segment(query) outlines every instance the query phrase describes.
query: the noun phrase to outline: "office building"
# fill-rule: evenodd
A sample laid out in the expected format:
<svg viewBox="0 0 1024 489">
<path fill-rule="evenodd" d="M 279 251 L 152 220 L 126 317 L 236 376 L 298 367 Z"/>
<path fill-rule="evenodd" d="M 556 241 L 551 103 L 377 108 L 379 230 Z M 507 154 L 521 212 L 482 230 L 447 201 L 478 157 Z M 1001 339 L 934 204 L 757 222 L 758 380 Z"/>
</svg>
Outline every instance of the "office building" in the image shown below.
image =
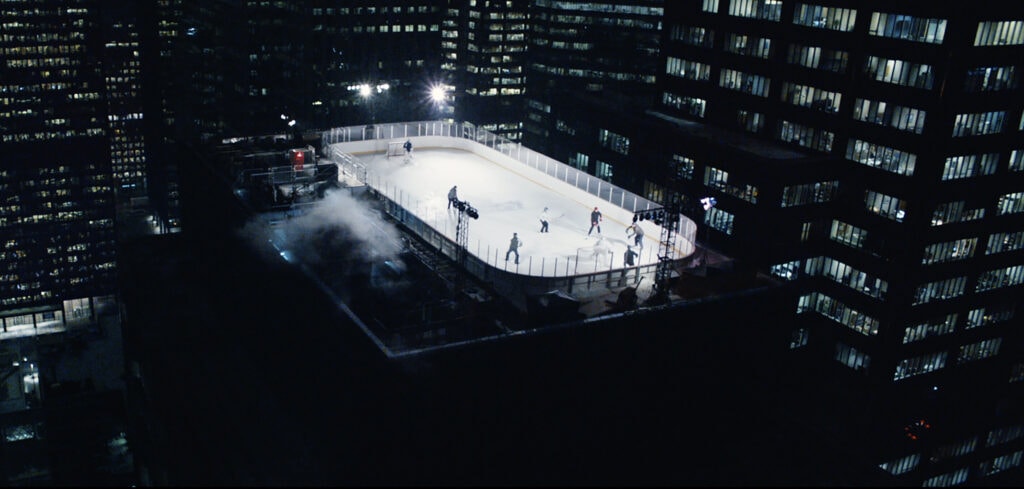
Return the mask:
<svg viewBox="0 0 1024 489">
<path fill-rule="evenodd" d="M 876 467 L 894 484 L 926 485 L 993 484 L 1020 478 L 1024 439 L 1024 354 L 1019 313 L 1024 267 L 1021 239 L 1024 181 L 1020 137 L 1024 122 L 1019 70 L 1024 46 L 1024 18 L 1016 8 L 995 3 L 831 2 L 697 0 L 667 3 L 662 68 L 658 75 L 659 119 L 671 121 L 691 145 L 676 148 L 677 190 L 691 202 L 708 195 L 718 202 L 703 215 L 710 243 L 740 260 L 745 259 L 792 283 L 795 316 L 791 344 L 798 369 L 792 379 L 818 391 L 818 408 L 795 407 L 793 411 L 836 441 L 837 452 Z M 752 165 L 746 157 L 709 150 L 730 141 L 779 147 L 796 155 L 773 164 Z M 798 160 L 817 161 L 813 165 L 792 166 Z"/>
<path fill-rule="evenodd" d="M 131 125 L 108 124 L 110 114 L 124 115 L 128 107 L 107 92 L 108 87 L 123 95 L 132 82 L 113 79 L 104 70 L 105 43 L 100 34 L 102 19 L 94 1 L 6 2 L 1 9 L 0 56 L 5 70 L 0 85 L 0 140 L 4 149 L 0 162 L 0 374 L 0 449 L 3 453 L 0 474 L 6 484 L 126 483 L 132 472 L 130 453 L 124 449 L 123 374 L 116 282 L 115 209 L 118 184 L 133 184 L 138 168 L 130 158 L 139 138 Z M 111 156 L 115 151 L 121 178 L 115 178 Z M 132 57 L 114 56 L 130 70 Z M 130 42 L 130 33 L 117 38 Z"/>
</svg>

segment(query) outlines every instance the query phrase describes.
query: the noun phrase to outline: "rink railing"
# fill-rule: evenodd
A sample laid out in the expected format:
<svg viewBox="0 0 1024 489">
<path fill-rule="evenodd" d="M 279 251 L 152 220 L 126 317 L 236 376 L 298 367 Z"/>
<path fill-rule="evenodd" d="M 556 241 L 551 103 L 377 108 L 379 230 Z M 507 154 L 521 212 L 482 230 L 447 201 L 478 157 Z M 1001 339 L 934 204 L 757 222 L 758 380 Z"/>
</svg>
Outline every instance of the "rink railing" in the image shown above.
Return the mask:
<svg viewBox="0 0 1024 489">
<path fill-rule="evenodd" d="M 361 141 L 377 141 L 367 149 L 377 152 L 386 151 L 388 142 L 422 136 L 440 136 L 461 138 L 474 141 L 528 167 L 535 169 L 619 207 L 632 212 L 660 208 L 661 205 L 580 170 L 497 135 L 467 122 L 453 123 L 438 121 L 421 121 L 335 128 L 321 133 L 322 144 L 325 149 L 336 143 L 347 143 Z"/>
</svg>

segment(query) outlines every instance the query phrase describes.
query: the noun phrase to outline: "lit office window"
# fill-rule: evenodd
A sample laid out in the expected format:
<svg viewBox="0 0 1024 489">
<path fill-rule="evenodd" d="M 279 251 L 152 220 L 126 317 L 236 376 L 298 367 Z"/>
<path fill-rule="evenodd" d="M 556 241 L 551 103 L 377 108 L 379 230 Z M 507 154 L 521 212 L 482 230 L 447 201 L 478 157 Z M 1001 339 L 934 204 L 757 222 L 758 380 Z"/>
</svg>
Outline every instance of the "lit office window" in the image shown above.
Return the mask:
<svg viewBox="0 0 1024 489">
<path fill-rule="evenodd" d="M 717 13 L 719 8 L 719 0 L 702 0 L 702 12 Z"/>
<path fill-rule="evenodd" d="M 926 115 L 925 111 L 913 108 L 896 105 L 891 105 L 885 102 L 858 98 L 854 104 L 853 119 L 874 124 L 893 127 L 902 130 L 920 134 L 923 130 Z"/>
<path fill-rule="evenodd" d="M 846 158 L 850 160 L 867 166 L 884 170 L 895 174 L 909 176 L 913 174 L 916 163 L 916 155 L 893 148 L 857 139 L 851 139 L 847 147 Z"/>
<path fill-rule="evenodd" d="M 619 134 L 603 129 L 599 129 L 598 142 L 601 146 L 612 150 L 623 155 L 628 155 L 630 148 L 630 139 Z"/>
<path fill-rule="evenodd" d="M 720 74 L 719 86 L 729 89 L 762 97 L 767 97 L 770 85 L 770 80 L 762 76 L 750 74 L 730 69 L 723 69 Z"/>
<path fill-rule="evenodd" d="M 770 267 L 769 271 L 771 275 L 784 280 L 795 280 L 799 275 L 800 260 L 795 260 L 793 261 L 777 264 Z"/>
<path fill-rule="evenodd" d="M 680 41 L 685 44 L 706 48 L 713 48 L 714 31 L 703 27 L 699 27 L 678 25 L 673 25 L 670 30 L 670 40 Z"/>
<path fill-rule="evenodd" d="M 985 253 L 987 255 L 1018 250 L 1024 248 L 1024 231 L 1004 233 L 992 233 L 989 237 Z"/>
<path fill-rule="evenodd" d="M 1024 21 L 1018 20 L 1012 21 L 991 21 L 979 22 L 975 37 L 974 46 L 991 46 L 1014 45 L 1020 45 L 1024 44 Z"/>
<path fill-rule="evenodd" d="M 844 365 L 856 371 L 861 371 L 866 372 L 870 364 L 870 356 L 846 344 L 839 342 L 836 346 L 836 354 L 835 359 Z"/>
<path fill-rule="evenodd" d="M 704 223 L 719 231 L 729 235 L 733 234 L 733 227 L 734 215 L 723 210 L 717 207 L 713 207 L 705 213 L 704 219 Z"/>
<path fill-rule="evenodd" d="M 1011 151 L 1010 156 L 1008 163 L 1008 170 L 1011 172 L 1015 172 L 1024 171 L 1024 150 L 1015 150 Z"/>
<path fill-rule="evenodd" d="M 933 71 L 931 65 L 914 63 L 896 59 L 891 59 L 868 55 L 863 68 L 865 74 L 876 81 L 910 87 L 927 89 L 931 89 L 933 84 Z"/>
<path fill-rule="evenodd" d="M 995 153 L 990 154 L 976 155 L 965 155 L 949 157 L 946 159 L 942 176 L 942 180 L 950 180 L 990 175 L 995 173 L 998 165 L 999 155 Z"/>
<path fill-rule="evenodd" d="M 813 311 L 865 336 L 874 336 L 878 335 L 879 325 L 878 320 L 851 308 L 842 302 L 826 294 L 815 292 L 801 297 L 798 303 L 798 314 Z"/>
<path fill-rule="evenodd" d="M 951 487 L 961 484 L 966 481 L 970 472 L 968 467 L 964 467 L 955 471 L 939 475 L 925 480 L 922 484 L 923 487 Z"/>
<path fill-rule="evenodd" d="M 983 273 L 979 276 L 975 292 L 981 292 L 1006 287 L 1015 286 L 1024 283 L 1024 265 L 1016 265 L 994 270 L 990 270 Z"/>
<path fill-rule="evenodd" d="M 892 462 L 888 462 L 880 464 L 879 467 L 893 475 L 899 475 L 909 472 L 918 467 L 920 460 L 920 454 L 914 453 Z"/>
<path fill-rule="evenodd" d="M 790 103 L 794 105 L 818 110 L 829 113 L 833 113 L 838 111 L 841 98 L 841 94 L 837 92 L 829 91 L 815 87 L 787 82 L 783 84 L 782 93 L 782 101 Z"/>
<path fill-rule="evenodd" d="M 710 78 L 710 65 L 702 63 L 672 57 L 668 57 L 666 63 L 666 73 L 672 76 L 698 81 L 708 81 Z"/>
<path fill-rule="evenodd" d="M 940 446 L 935 449 L 932 454 L 932 458 L 939 461 L 955 457 L 963 456 L 972 453 L 976 450 L 978 443 L 978 436 L 976 435 L 961 441 Z"/>
<path fill-rule="evenodd" d="M 740 182 L 729 183 L 729 173 L 714 167 L 709 166 L 705 168 L 704 183 L 707 187 L 715 188 L 727 194 L 747 201 L 756 204 L 759 193 L 758 187 Z"/>
<path fill-rule="evenodd" d="M 694 175 L 695 161 L 691 158 L 675 154 L 673 154 L 669 165 L 672 172 L 677 178 L 692 180 Z"/>
<path fill-rule="evenodd" d="M 937 44 L 942 44 L 947 21 L 944 19 L 922 18 L 907 15 L 874 12 L 869 25 L 869 34 L 876 36 Z"/>
<path fill-rule="evenodd" d="M 959 348 L 957 363 L 959 364 L 991 357 L 998 354 L 1001 343 L 1001 338 L 995 338 L 967 345 L 964 345 Z"/>
<path fill-rule="evenodd" d="M 731 33 L 727 35 L 725 42 L 725 51 L 737 54 L 765 59 L 769 58 L 771 43 L 771 39 L 747 35 Z"/>
<path fill-rule="evenodd" d="M 855 248 L 862 248 L 868 234 L 867 230 L 849 224 L 838 220 L 833 220 L 830 235 L 830 239 Z"/>
<path fill-rule="evenodd" d="M 954 126 L 951 136 L 958 137 L 977 135 L 996 134 L 1002 132 L 1003 128 L 1003 124 L 1006 113 L 1005 111 L 996 111 L 996 112 L 961 114 L 955 115 Z"/>
<path fill-rule="evenodd" d="M 1006 427 L 998 428 L 989 431 L 986 437 L 985 447 L 990 447 L 1014 441 L 1024 436 L 1024 425 L 1015 425 Z"/>
<path fill-rule="evenodd" d="M 829 202 L 833 199 L 839 188 L 839 180 L 828 181 L 811 183 L 793 186 L 788 186 L 784 187 L 782 195 L 781 204 L 783 208 L 808 204 Z"/>
<path fill-rule="evenodd" d="M 906 328 L 902 343 L 906 344 L 922 340 L 926 338 L 943 335 L 951 333 L 955 330 L 955 326 L 958 315 L 954 313 L 914 326 Z"/>
<path fill-rule="evenodd" d="M 923 256 L 921 264 L 926 265 L 961 260 L 973 257 L 978 239 L 976 238 L 964 238 L 964 239 L 932 244 L 924 248 Z"/>
<path fill-rule="evenodd" d="M 970 310 L 967 316 L 967 320 L 965 324 L 966 329 L 970 329 L 992 325 L 1012 319 L 1014 315 L 1014 305 L 1002 305 L 1004 306 L 986 307 Z"/>
<path fill-rule="evenodd" d="M 854 29 L 856 17 L 856 10 L 807 4 L 801 3 L 797 3 L 794 13 L 793 23 L 797 25 L 848 32 Z"/>
<path fill-rule="evenodd" d="M 962 296 L 964 294 L 967 280 L 965 276 L 961 276 L 928 283 L 919 286 L 915 291 L 913 305 L 918 305 L 928 303 L 934 300 L 946 300 Z"/>
<path fill-rule="evenodd" d="M 931 221 L 931 226 L 940 226 L 946 224 L 970 221 L 983 218 L 985 213 L 983 207 L 968 209 L 966 201 L 957 201 L 953 202 L 949 202 L 938 205 L 933 213 Z"/>
<path fill-rule="evenodd" d="M 779 130 L 778 137 L 779 141 L 795 143 L 801 146 L 823 152 L 831 152 L 833 143 L 835 139 L 835 134 L 829 131 L 816 127 L 806 126 L 785 120 L 781 120 L 778 126 Z"/>
<path fill-rule="evenodd" d="M 893 220 L 897 222 L 902 222 L 905 216 L 906 206 L 906 202 L 898 198 L 870 190 L 865 190 L 865 206 L 868 211 L 885 218 Z"/>
<path fill-rule="evenodd" d="M 944 368 L 948 357 L 947 352 L 942 351 L 913 358 L 901 360 L 896 366 L 893 379 L 895 381 L 927 373 Z"/>
<path fill-rule="evenodd" d="M 987 477 L 1001 472 L 1021 466 L 1022 458 L 1024 458 L 1024 450 L 1020 450 L 1010 454 L 997 457 L 996 458 L 979 463 L 979 469 L 982 475 Z"/>
<path fill-rule="evenodd" d="M 1024 363 L 1019 363 L 1012 366 L 1009 381 L 1009 383 L 1012 383 L 1024 381 Z"/>
<path fill-rule="evenodd" d="M 791 337 L 790 348 L 795 349 L 800 348 L 806 346 L 809 338 L 809 331 L 805 328 L 800 328 L 792 332 Z"/>
<path fill-rule="evenodd" d="M 729 14 L 735 16 L 765 20 L 778 22 L 781 18 L 782 4 L 782 0 L 731 0 L 729 7 Z"/>
<path fill-rule="evenodd" d="M 612 165 L 606 162 L 599 160 L 595 160 L 595 176 L 606 181 L 611 181 L 613 174 L 613 169 Z"/>
<path fill-rule="evenodd" d="M 1015 89 L 1019 87 L 1019 78 L 1016 74 L 1014 66 L 1003 66 L 999 67 L 980 67 L 969 70 L 966 75 L 964 90 L 970 92 L 997 91 Z"/>
<path fill-rule="evenodd" d="M 737 123 L 740 128 L 748 132 L 757 133 L 761 131 L 764 125 L 765 119 L 763 114 L 755 112 L 750 112 L 746 110 L 737 110 Z M 701 116 L 703 118 L 703 110 Z"/>
<path fill-rule="evenodd" d="M 1024 192 L 1017 192 L 1001 195 L 997 204 L 997 212 L 1000 215 L 1024 212 Z"/>
<path fill-rule="evenodd" d="M 683 96 L 668 92 L 662 93 L 662 102 L 667 106 L 673 107 L 693 117 L 702 119 L 705 114 L 705 110 L 708 106 L 708 101 L 702 98 Z"/>
<path fill-rule="evenodd" d="M 829 257 L 818 257 L 808 260 L 805 270 L 810 275 L 820 275 L 852 289 L 875 298 L 882 298 L 887 291 L 888 285 L 887 281 L 874 277 L 840 261 Z"/>
<path fill-rule="evenodd" d="M 815 46 L 807 46 L 796 43 L 791 43 L 788 52 L 787 63 L 796 64 L 809 68 L 816 69 L 838 73 L 845 73 L 848 59 L 848 54 L 844 51 L 834 49 Z"/>
<path fill-rule="evenodd" d="M 569 158 L 569 164 L 576 168 L 580 170 L 587 171 L 589 167 L 589 156 L 581 153 L 577 153 L 573 156 Z"/>
</svg>

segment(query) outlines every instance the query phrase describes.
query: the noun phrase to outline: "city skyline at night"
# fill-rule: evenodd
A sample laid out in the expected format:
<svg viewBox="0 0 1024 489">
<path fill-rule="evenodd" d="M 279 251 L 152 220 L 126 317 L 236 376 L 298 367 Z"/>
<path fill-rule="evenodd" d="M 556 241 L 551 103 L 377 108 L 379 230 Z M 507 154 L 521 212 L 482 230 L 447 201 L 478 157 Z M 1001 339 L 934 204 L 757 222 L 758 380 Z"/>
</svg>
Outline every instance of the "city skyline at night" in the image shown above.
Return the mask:
<svg viewBox="0 0 1024 489">
<path fill-rule="evenodd" d="M 147 0 L 124 5 L 100 0 L 14 0 L 3 2 L 0 40 L 0 356 L 0 473 L 10 485 L 58 483 L 372 483 L 378 482 L 573 483 L 591 482 L 953 486 L 1006 485 L 1024 479 L 1024 331 L 1020 299 L 1024 280 L 1024 15 L 1014 6 L 996 2 L 717 0 L 570 2 L 543 0 L 263 0 Z M 467 254 L 466 229 L 492 229 L 454 213 L 451 234 L 374 176 L 398 161 L 407 138 L 423 149 L 468 152 L 569 185 L 626 213 L 609 221 L 657 218 L 632 284 L 617 267 L 558 276 L 572 253 L 559 251 L 552 277 L 502 270 L 501 251 Z M 353 241 L 345 228 L 309 230 L 310 251 L 330 267 L 280 249 L 283 222 L 307 218 L 316 201 L 338 190 L 359 201 L 335 212 L 365 212 L 391 229 L 409 269 L 354 253 L 383 243 Z M 766 426 L 727 429 L 736 444 L 694 427 L 704 415 L 726 424 L 728 415 L 755 417 Z M 317 416 L 266 429 L 273 440 L 257 444 L 259 417 L 303 417 L 280 398 L 286 391 Z M 471 199 L 497 215 L 530 204 L 494 191 Z M 197 462 L 203 453 L 250 443 L 220 469 Z M 603 456 L 593 443 L 659 445 L 650 459 L 616 447 Z M 294 384 L 265 364 L 249 379 L 241 362 L 261 359 L 294 376 Z M 281 253 L 268 261 L 240 235 L 248 233 Z M 691 428 L 710 449 L 698 458 L 683 440 Z M 407 433 L 432 458 L 419 460 L 401 447 Z M 174 399 L 194 397 L 188 416 L 174 420 Z M 205 416 L 200 408 L 229 393 L 236 398 Z M 256 459 L 266 466 L 266 478 L 240 475 Z M 573 462 L 556 463 L 566 449 L 590 444 Z M 455 166 L 420 182 L 459 178 Z M 321 467 L 337 452 L 348 458 L 338 469 Z M 816 469 L 798 475 L 808 452 L 816 456 Z M 330 369 L 330 346 L 339 342 L 339 368 Z M 317 395 L 345 415 L 333 421 Z M 486 381 L 501 378 L 524 400 Z M 627 199 L 656 211 L 637 215 Z M 426 200 L 446 188 L 414 193 Z M 417 413 L 401 423 L 402 406 Z M 489 354 L 508 363 L 485 365 Z M 297 455 L 280 455 L 275 441 Z"/>
</svg>

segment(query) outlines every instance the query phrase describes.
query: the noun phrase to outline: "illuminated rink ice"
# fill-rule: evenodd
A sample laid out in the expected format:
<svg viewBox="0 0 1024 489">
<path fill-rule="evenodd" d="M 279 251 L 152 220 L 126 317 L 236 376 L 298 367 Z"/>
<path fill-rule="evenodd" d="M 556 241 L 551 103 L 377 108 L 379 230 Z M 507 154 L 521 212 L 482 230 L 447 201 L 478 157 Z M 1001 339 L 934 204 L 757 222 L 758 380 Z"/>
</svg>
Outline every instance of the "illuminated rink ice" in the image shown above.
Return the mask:
<svg viewBox="0 0 1024 489">
<path fill-rule="evenodd" d="M 621 208 L 585 191 L 518 162 L 502 164 L 470 151 L 453 148 L 414 146 L 413 156 L 407 164 L 404 157 L 387 158 L 384 152 L 350 153 L 367 167 L 369 184 L 401 205 L 450 239 L 456 241 L 457 210 L 448 208 L 447 194 L 453 185 L 457 185 L 458 198 L 480 211 L 478 219 L 463 218 L 468 222 L 467 251 L 496 268 L 524 275 L 560 276 L 584 274 L 622 268 L 627 245 L 633 245 L 633 237 L 627 237 L 626 228 L 632 222 L 633 210 Z M 662 229 L 650 220 L 638 222 L 645 232 L 644 245 L 634 263 L 640 265 L 657 263 Z M 683 258 L 693 252 L 693 242 L 677 234 L 675 258 Z M 504 261 L 514 231 L 523 243 L 518 267 L 513 253 Z M 602 213 L 601 234 L 595 229 L 588 238 L 590 212 L 596 205 Z M 541 233 L 540 214 L 546 206 L 549 214 L 549 232 Z M 692 222 L 684 218 L 682 222 L 690 224 L 692 235 Z M 338 148 L 346 151 L 344 142 Z"/>
</svg>

